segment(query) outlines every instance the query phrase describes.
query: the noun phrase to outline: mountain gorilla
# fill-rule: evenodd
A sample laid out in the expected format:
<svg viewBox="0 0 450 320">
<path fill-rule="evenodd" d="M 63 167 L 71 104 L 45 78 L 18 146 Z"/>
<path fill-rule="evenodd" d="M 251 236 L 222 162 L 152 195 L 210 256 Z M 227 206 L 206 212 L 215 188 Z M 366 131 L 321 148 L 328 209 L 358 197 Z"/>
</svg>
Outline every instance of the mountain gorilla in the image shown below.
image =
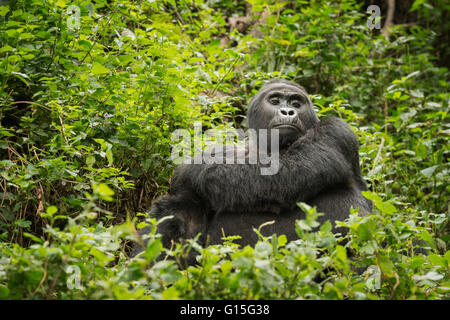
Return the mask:
<svg viewBox="0 0 450 320">
<path fill-rule="evenodd" d="M 304 213 L 297 207 L 296 202 L 305 202 L 312 206 L 317 206 L 317 211 L 326 214 L 318 219 L 320 223 L 329 220 L 333 223 L 333 232 L 346 230 L 337 230 L 334 221 L 347 219 L 351 207 L 358 208 L 361 215 L 371 211 L 371 202 L 364 198 L 361 193 L 366 187 L 361 175 L 359 163 L 359 143 L 356 136 L 345 122 L 337 118 L 329 117 L 320 121 L 314 111 L 308 95 L 302 86 L 286 80 L 271 80 L 251 99 L 248 110 L 248 124 L 250 129 L 265 129 L 269 138 L 272 130 L 277 129 L 279 134 L 279 162 L 278 173 L 271 175 L 262 175 L 260 170 L 263 165 L 258 162 L 254 164 L 187 164 L 176 168 L 171 184 L 169 194 L 157 200 L 153 205 L 150 212 L 156 219 L 172 214 L 173 218 L 164 220 L 158 227 L 158 232 L 162 234 L 162 242 L 165 247 L 170 247 L 171 242 L 195 237 L 200 231 L 202 245 L 221 243 L 222 236 L 239 235 L 243 238 L 237 242 L 243 245 L 256 243 L 257 237 L 252 228 L 256 228 L 265 222 L 273 220 L 276 222 L 261 229 L 263 235 L 285 234 L 289 240 L 296 239 L 295 220 L 304 218 Z M 135 247 L 134 254 L 143 249 L 139 247 Z M 191 255 L 189 264 L 196 262 Z M 141 232 L 145 233 L 150 230 L 144 228 Z"/>
</svg>

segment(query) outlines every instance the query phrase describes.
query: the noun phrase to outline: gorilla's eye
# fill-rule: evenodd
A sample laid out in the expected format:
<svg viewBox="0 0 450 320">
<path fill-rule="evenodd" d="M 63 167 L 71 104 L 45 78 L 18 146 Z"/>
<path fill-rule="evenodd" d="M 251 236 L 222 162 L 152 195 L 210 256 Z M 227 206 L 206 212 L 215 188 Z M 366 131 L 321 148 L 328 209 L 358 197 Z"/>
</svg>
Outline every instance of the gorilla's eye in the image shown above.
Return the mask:
<svg viewBox="0 0 450 320">
<path fill-rule="evenodd" d="M 273 105 L 278 105 L 280 103 L 280 99 L 277 97 L 271 97 L 270 99 L 269 97 L 269 102 Z"/>
<path fill-rule="evenodd" d="M 301 106 L 301 102 L 298 100 L 295 100 L 291 101 L 291 106 L 296 108 L 300 108 Z"/>
</svg>

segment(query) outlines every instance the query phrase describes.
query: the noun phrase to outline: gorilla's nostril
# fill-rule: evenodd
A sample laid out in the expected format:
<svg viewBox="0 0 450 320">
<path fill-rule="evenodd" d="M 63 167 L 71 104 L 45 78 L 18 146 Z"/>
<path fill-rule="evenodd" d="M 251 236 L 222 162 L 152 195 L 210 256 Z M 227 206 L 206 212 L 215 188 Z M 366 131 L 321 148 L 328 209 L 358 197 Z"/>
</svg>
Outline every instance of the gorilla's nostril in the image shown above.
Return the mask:
<svg viewBox="0 0 450 320">
<path fill-rule="evenodd" d="M 279 111 L 281 115 L 281 116 L 285 117 L 289 117 L 291 118 L 296 116 L 296 111 L 294 109 L 288 108 L 280 108 Z"/>
</svg>

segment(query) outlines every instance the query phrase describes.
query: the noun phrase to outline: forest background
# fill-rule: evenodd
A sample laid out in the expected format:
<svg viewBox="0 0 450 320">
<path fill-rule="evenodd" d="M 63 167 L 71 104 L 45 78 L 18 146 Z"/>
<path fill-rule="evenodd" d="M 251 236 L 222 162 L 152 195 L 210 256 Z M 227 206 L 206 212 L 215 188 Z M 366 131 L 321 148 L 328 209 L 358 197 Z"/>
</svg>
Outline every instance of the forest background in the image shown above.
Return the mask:
<svg viewBox="0 0 450 320">
<path fill-rule="evenodd" d="M 449 2 L 443 0 L 369 1 L 183 0 L 179 1 L 85 0 L 1 0 L 0 11 L 0 299 L 396 299 L 449 299 L 449 290 L 449 134 Z M 307 218 L 296 223 L 299 240 L 288 243 L 283 235 L 264 237 L 253 247 L 238 247 L 232 237 L 225 238 L 224 244 L 201 249 L 195 241 L 165 250 L 158 235 L 152 232 L 146 252 L 134 258 L 128 257 L 132 243 L 143 239 L 135 232 L 146 224 L 145 217 L 152 200 L 167 192 L 174 165 L 170 160 L 172 131 L 182 128 L 192 130 L 194 121 L 202 121 L 204 129 L 246 128 L 245 114 L 249 99 L 270 78 L 288 78 L 306 87 L 320 117 L 333 115 L 343 118 L 359 136 L 361 168 L 371 191 L 365 194 L 374 202 L 374 214 L 360 218 L 354 213 L 340 224 L 349 228 L 345 246 L 327 223 L 315 231 L 317 212 L 310 207 Z M 191 249 L 201 251 L 199 265 L 181 269 L 176 262 Z M 381 14 L 380 28 L 370 28 L 368 23 L 377 24 L 369 5 L 377 5 Z M 174 259 L 156 260 L 164 251 Z"/>
</svg>

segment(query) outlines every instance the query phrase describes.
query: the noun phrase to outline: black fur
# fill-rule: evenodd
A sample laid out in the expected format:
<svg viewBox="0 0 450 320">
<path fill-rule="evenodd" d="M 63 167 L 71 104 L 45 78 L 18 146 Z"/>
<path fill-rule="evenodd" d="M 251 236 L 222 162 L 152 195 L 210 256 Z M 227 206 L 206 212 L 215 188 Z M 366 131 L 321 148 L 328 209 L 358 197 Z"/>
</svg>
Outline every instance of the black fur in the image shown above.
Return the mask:
<svg viewBox="0 0 450 320">
<path fill-rule="evenodd" d="M 166 220 L 157 229 L 163 236 L 163 246 L 170 247 L 171 240 L 188 239 L 201 232 L 203 245 L 220 243 L 223 235 L 242 235 L 241 244 L 255 244 L 257 237 L 252 228 L 275 219 L 275 223 L 261 228 L 264 235 L 285 234 L 289 240 L 295 239 L 295 220 L 305 216 L 295 203 L 302 201 L 314 206 L 326 215 L 319 218 L 319 222 L 341 220 L 347 218 L 351 207 L 360 208 L 360 213 L 365 214 L 371 211 L 371 203 L 361 195 L 361 191 L 367 189 L 360 172 L 358 148 L 359 144 L 356 136 L 345 122 L 340 119 L 331 117 L 320 121 L 314 111 L 310 100 L 304 88 L 295 83 L 284 80 L 271 80 L 251 100 L 248 111 L 248 120 L 249 128 L 258 129 L 267 129 L 280 128 L 279 171 L 274 175 L 261 175 L 261 164 L 196 164 L 182 165 L 176 168 L 172 181 L 169 194 L 157 200 L 151 208 L 151 214 L 158 218 L 172 214 L 174 219 Z M 143 249 L 136 248 L 135 253 Z"/>
</svg>

